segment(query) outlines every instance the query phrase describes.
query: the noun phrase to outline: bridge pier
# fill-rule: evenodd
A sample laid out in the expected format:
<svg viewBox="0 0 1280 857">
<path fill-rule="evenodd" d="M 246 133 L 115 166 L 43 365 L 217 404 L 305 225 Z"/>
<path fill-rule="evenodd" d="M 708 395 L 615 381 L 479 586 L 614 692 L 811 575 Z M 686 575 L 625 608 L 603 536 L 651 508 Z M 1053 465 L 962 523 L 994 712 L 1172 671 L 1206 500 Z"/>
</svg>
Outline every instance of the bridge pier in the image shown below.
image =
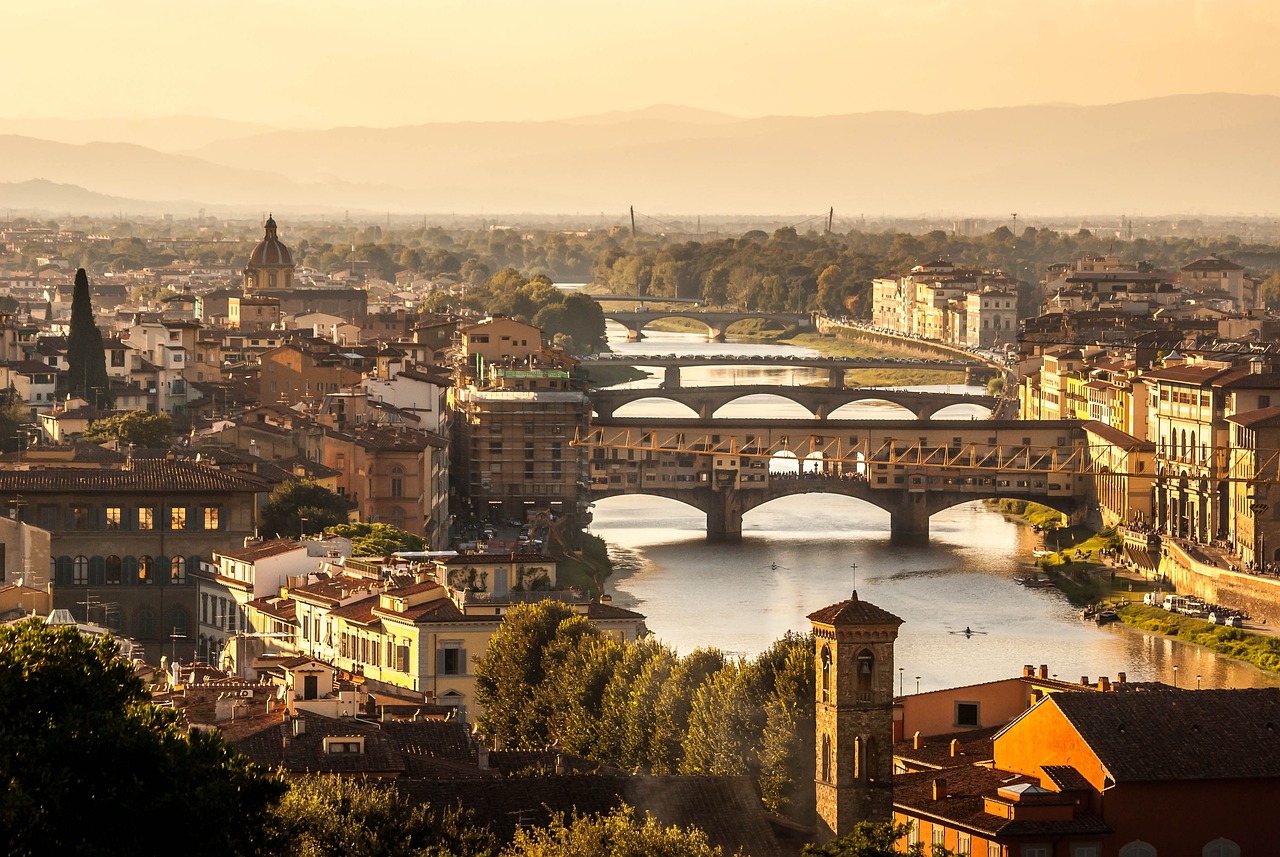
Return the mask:
<svg viewBox="0 0 1280 857">
<path fill-rule="evenodd" d="M 714 491 L 708 505 L 706 538 L 707 542 L 740 542 L 742 537 L 742 523 L 743 513 L 741 496 L 737 490 Z"/>
<path fill-rule="evenodd" d="M 828 369 L 828 387 L 835 389 L 843 389 L 845 385 L 845 370 L 838 367 L 832 367 Z"/>
<path fill-rule="evenodd" d="M 679 389 L 681 385 L 680 380 L 680 366 L 667 366 L 664 370 L 664 380 L 662 385 L 662 389 L 671 390 Z"/>
<path fill-rule="evenodd" d="M 626 337 L 626 341 L 631 342 L 637 342 L 642 340 L 645 338 L 643 334 L 639 329 L 630 327 L 629 326 L 625 328 L 627 332 Z"/>
<path fill-rule="evenodd" d="M 908 493 L 891 512 L 890 533 L 890 540 L 892 544 L 915 545 L 926 544 L 929 540 L 929 513 L 926 494 L 922 493 Z"/>
<path fill-rule="evenodd" d="M 710 334 L 710 340 L 714 342 L 725 342 L 726 340 L 725 334 L 723 330 L 712 327 Z"/>
</svg>

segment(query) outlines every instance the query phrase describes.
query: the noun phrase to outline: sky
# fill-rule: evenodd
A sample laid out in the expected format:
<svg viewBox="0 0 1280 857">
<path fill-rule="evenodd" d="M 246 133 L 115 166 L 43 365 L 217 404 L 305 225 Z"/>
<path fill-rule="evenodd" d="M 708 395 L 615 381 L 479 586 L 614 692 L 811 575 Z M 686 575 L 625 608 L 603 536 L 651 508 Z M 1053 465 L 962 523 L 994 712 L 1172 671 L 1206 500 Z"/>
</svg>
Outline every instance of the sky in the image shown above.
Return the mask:
<svg viewBox="0 0 1280 857">
<path fill-rule="evenodd" d="M 17 118 L 139 118 L 177 115 L 208 116 L 291 127 L 388 126 L 438 121 L 546 120 L 665 104 L 685 105 L 742 116 L 843 114 L 879 110 L 944 111 L 1056 102 L 1100 104 L 1183 93 L 1224 92 L 1279 95 L 1280 4 L 1274 0 L 646 0 L 634 3 L 564 0 L 5 0 L 5 65 L 11 76 L 0 115 Z"/>
</svg>

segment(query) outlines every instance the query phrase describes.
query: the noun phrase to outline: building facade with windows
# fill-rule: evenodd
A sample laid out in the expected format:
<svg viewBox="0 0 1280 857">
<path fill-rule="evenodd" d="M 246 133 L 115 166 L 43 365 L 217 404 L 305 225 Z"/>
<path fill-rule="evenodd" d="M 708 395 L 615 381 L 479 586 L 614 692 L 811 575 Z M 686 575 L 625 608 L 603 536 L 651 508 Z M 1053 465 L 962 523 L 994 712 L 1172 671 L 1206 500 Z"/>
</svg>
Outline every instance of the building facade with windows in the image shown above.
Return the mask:
<svg viewBox="0 0 1280 857">
<path fill-rule="evenodd" d="M 0 470 L 0 502 L 18 509 L 20 520 L 49 531 L 54 607 L 69 609 L 78 618 L 103 624 L 140 642 L 153 663 L 163 654 L 189 659 L 196 651 L 196 589 L 193 571 L 215 551 L 233 549 L 254 533 L 257 496 L 270 488 L 252 475 L 224 471 L 197 462 L 135 458 L 126 462 L 99 466 L 29 463 L 22 469 Z"/>
</svg>

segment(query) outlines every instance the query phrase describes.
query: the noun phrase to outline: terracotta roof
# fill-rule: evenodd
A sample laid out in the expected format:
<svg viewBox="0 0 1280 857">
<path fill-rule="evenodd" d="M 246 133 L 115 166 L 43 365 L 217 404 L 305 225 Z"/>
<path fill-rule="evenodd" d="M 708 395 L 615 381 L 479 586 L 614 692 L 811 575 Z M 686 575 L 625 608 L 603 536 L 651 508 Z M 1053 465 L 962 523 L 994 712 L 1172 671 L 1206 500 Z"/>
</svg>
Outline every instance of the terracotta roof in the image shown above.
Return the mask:
<svg viewBox="0 0 1280 857">
<path fill-rule="evenodd" d="M 1198 365 L 1179 365 L 1150 371 L 1143 376 L 1147 379 L 1161 380 L 1200 385 L 1208 384 L 1229 370 L 1221 367 Z"/>
<path fill-rule="evenodd" d="M 102 493 L 149 491 L 180 492 L 232 492 L 255 493 L 267 490 L 264 482 L 248 475 L 227 472 L 185 461 L 135 459 L 130 465 L 118 469 L 58 467 L 0 471 L 0 493 L 87 491 Z"/>
<path fill-rule="evenodd" d="M 893 744 L 893 755 L 916 765 L 939 769 L 971 764 L 992 758 L 992 737 L 1004 728 L 1000 725 L 977 730 L 922 737 L 920 748 L 914 747 L 913 737 Z M 957 740 L 956 756 L 951 755 L 951 740 Z"/>
<path fill-rule="evenodd" d="M 1244 267 L 1228 260 L 1213 256 L 1208 256 L 1193 261 L 1184 266 L 1181 271 L 1219 271 L 1244 270 Z"/>
<path fill-rule="evenodd" d="M 1051 695 L 1043 704 L 1054 704 L 1096 755 L 1114 782 L 1267 778 L 1280 778 L 1280 688 L 1247 689 L 1155 692 L 1127 694 L 1111 693 Z"/>
<path fill-rule="evenodd" d="M 1091 420 L 1083 423 L 1082 428 L 1086 431 L 1099 437 L 1111 444 L 1130 450 L 1154 446 L 1151 442 L 1142 440 L 1105 423 Z"/>
<path fill-rule="evenodd" d="M 348 604 L 333 608 L 330 612 L 331 617 L 340 617 L 346 620 L 366 625 L 372 624 L 378 621 L 373 612 L 378 605 L 380 598 L 379 594 L 357 600 Z"/>
<path fill-rule="evenodd" d="M 269 541 L 249 545 L 243 548 L 226 551 L 218 551 L 219 555 L 241 561 L 252 562 L 274 556 L 287 554 L 305 547 L 293 539 L 276 539 Z"/>
<path fill-rule="evenodd" d="M 1073 818 L 1060 820 L 1015 820 L 985 812 L 984 796 L 995 797 L 1000 788 L 1023 784 L 1040 785 L 1037 778 L 984 767 L 967 765 L 948 769 L 944 772 L 928 771 L 894 775 L 894 806 L 914 816 L 944 820 L 952 826 L 976 831 L 993 836 L 1045 836 L 1103 834 L 1111 831 L 1101 819 L 1089 813 L 1077 810 Z M 936 779 L 945 779 L 945 796 L 935 800 L 933 796 L 933 784 Z"/>
<path fill-rule="evenodd" d="M 489 828 L 501 842 L 510 842 L 518 825 L 545 825 L 553 812 L 605 813 L 624 803 L 633 808 L 640 817 L 648 811 L 664 826 L 694 826 L 704 831 L 712 845 L 722 847 L 727 854 L 740 852 L 755 857 L 781 857 L 782 852 L 748 777 L 686 776 L 640 777 L 589 775 L 563 775 L 448 781 L 399 778 L 392 784 L 402 793 L 433 806 L 458 805 L 473 812 L 473 823 Z"/>
<path fill-rule="evenodd" d="M 1273 406 L 1235 414 L 1227 417 L 1227 421 L 1247 428 L 1271 427 L 1280 426 L 1280 406 Z"/>
<path fill-rule="evenodd" d="M 1062 792 L 1069 791 L 1088 791 L 1093 788 L 1088 781 L 1075 767 L 1067 765 L 1046 765 L 1041 767 L 1044 777 Z"/>
<path fill-rule="evenodd" d="M 808 615 L 808 619 L 815 624 L 834 625 L 864 625 L 871 624 L 900 626 L 904 620 L 867 602 L 859 600 L 855 590 L 851 598 L 826 607 Z"/>
</svg>

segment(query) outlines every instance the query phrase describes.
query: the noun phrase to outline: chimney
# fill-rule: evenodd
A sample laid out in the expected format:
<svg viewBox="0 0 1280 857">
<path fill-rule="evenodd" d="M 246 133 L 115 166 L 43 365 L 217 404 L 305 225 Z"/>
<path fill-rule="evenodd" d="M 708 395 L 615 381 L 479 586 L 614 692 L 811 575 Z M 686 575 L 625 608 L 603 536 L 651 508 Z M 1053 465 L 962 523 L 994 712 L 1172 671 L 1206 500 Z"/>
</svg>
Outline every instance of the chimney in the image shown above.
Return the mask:
<svg viewBox="0 0 1280 857">
<path fill-rule="evenodd" d="M 558 753 L 555 757 L 554 770 L 556 775 L 561 776 L 566 773 L 567 769 L 565 758 L 563 755 Z"/>
<path fill-rule="evenodd" d="M 1047 665 L 1041 664 L 1039 667 L 1038 677 L 1042 680 L 1047 680 L 1049 677 L 1048 669 Z"/>
<path fill-rule="evenodd" d="M 1104 676 L 1099 678 L 1097 685 L 1097 689 L 1102 692 L 1107 692 L 1111 690 L 1109 678 Z"/>
<path fill-rule="evenodd" d="M 1126 683 L 1127 679 L 1126 672 L 1117 672 L 1117 683 L 1122 684 Z"/>
<path fill-rule="evenodd" d="M 946 780 L 941 778 L 932 779 L 933 800 L 943 800 L 946 796 Z"/>
<path fill-rule="evenodd" d="M 1086 687 L 1090 686 L 1090 681 L 1088 676 L 1082 676 L 1080 680 L 1080 685 Z"/>
<path fill-rule="evenodd" d="M 485 743 L 480 742 L 477 747 L 477 761 L 479 769 L 486 772 L 490 769 L 489 754 L 489 748 Z"/>
<path fill-rule="evenodd" d="M 298 737 L 304 734 L 306 730 L 305 721 L 303 717 L 299 715 L 294 718 L 292 722 L 292 731 L 294 737 Z"/>
<path fill-rule="evenodd" d="M 958 739 L 952 739 L 950 743 L 950 756 L 955 757 L 958 752 Z"/>
<path fill-rule="evenodd" d="M 921 735 L 919 731 L 916 731 L 913 736 L 913 749 L 917 750 L 921 748 Z"/>
<path fill-rule="evenodd" d="M 1034 667 L 1028 664 L 1023 666 L 1023 677 L 1034 677 Z"/>
</svg>

